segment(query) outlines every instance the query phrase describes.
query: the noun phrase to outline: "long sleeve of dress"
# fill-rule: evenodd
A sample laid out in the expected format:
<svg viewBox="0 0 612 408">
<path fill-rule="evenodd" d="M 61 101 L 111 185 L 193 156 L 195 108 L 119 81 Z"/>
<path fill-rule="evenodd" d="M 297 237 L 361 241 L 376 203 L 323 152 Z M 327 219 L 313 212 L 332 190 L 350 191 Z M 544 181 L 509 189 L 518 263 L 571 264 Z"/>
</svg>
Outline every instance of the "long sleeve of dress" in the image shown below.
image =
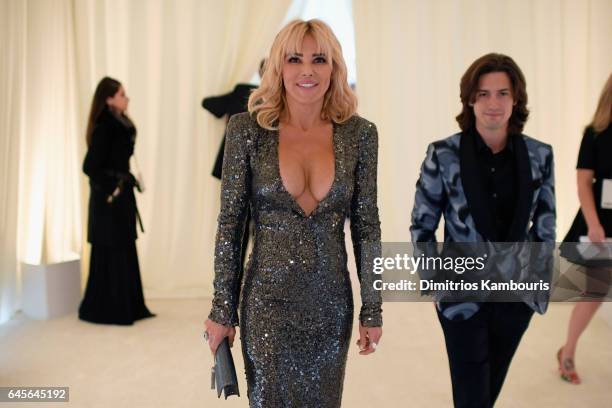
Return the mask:
<svg viewBox="0 0 612 408">
<path fill-rule="evenodd" d="M 248 139 L 248 129 L 235 117 L 229 121 L 226 133 L 226 143 L 225 147 L 221 189 L 221 206 L 218 218 L 218 226 L 216 238 L 214 266 L 215 270 L 214 287 L 214 295 L 209 318 L 217 323 L 228 326 L 238 326 L 238 307 L 240 288 L 240 271 L 242 236 L 249 202 L 250 179 L 248 150 L 250 143 Z"/>
<path fill-rule="evenodd" d="M 378 137 L 376 128 L 374 124 L 368 122 L 359 129 L 359 149 L 357 165 L 355 171 L 355 183 L 351 206 L 350 217 L 351 233 L 357 267 L 357 272 L 360 283 L 361 297 L 362 304 L 360 314 L 360 320 L 363 326 L 370 327 L 382 326 L 382 300 L 380 291 L 374 290 L 373 283 L 377 276 L 373 272 L 374 259 L 381 256 L 381 234 L 379 216 L 377 204 L 377 171 Z"/>
<path fill-rule="evenodd" d="M 211 113 L 218 118 L 220 118 L 229 112 L 229 105 L 230 99 L 232 93 L 222 95 L 218 96 L 213 96 L 204 98 L 202 102 L 202 107 Z"/>
</svg>

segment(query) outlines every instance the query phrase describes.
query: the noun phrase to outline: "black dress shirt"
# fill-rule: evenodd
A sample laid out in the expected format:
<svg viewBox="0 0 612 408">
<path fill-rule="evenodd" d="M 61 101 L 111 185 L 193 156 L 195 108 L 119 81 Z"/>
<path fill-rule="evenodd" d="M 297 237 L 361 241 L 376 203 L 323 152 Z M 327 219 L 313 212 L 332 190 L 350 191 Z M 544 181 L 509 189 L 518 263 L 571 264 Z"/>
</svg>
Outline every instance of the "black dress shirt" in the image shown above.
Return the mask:
<svg viewBox="0 0 612 408">
<path fill-rule="evenodd" d="M 474 131 L 476 150 L 477 165 L 480 171 L 482 186 L 488 201 L 488 206 L 495 233 L 495 241 L 502 242 L 507 240 L 508 235 L 514 216 L 517 201 L 516 170 L 516 158 L 511 137 L 513 136 L 508 136 L 508 141 L 505 148 L 501 151 L 494 154 L 491 149 L 487 146 L 477 131 Z"/>
</svg>

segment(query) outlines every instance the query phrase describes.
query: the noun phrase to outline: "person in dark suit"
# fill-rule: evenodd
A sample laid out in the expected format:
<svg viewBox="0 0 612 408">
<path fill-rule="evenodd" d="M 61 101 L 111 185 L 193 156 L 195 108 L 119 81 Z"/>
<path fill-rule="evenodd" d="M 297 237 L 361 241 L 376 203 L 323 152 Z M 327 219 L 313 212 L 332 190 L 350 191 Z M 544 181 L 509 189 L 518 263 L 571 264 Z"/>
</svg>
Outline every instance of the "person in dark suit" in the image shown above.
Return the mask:
<svg viewBox="0 0 612 408">
<path fill-rule="evenodd" d="M 144 300 L 135 241 L 137 237 L 136 222 L 140 221 L 133 189 L 139 188 L 136 178 L 130 173 L 129 160 L 134 151 L 136 128 L 126 113 L 129 100 L 121 83 L 114 79 L 105 76 L 99 83 L 94 94 L 86 134 L 88 150 L 83 165 L 83 170 L 89 178 L 90 190 L 88 228 L 88 240 L 91 244 L 90 270 L 84 298 L 79 309 L 79 319 L 96 323 L 128 325 L 139 319 L 155 316 L 147 309 Z"/>
<path fill-rule="evenodd" d="M 252 84 L 238 83 L 231 92 L 222 95 L 206 97 L 202 102 L 202 107 L 218 118 L 226 117 L 227 122 L 232 115 L 248 111 L 248 100 L 251 93 L 258 86 Z M 224 135 L 212 170 L 212 174 L 216 179 L 221 179 L 222 173 L 223 157 L 225 146 L 225 135 Z M 262 77 L 265 66 L 265 58 L 260 62 L 259 71 L 259 76 Z"/>
<path fill-rule="evenodd" d="M 448 243 L 503 242 L 543 242 L 555 244 L 555 208 L 553 154 L 551 146 L 522 134 L 523 127 L 528 117 L 526 85 L 522 71 L 510 57 L 499 54 L 487 54 L 478 59 L 470 66 L 461 79 L 460 94 L 463 110 L 457 117 L 462 132 L 429 145 L 417 184 L 411 229 L 412 242 L 436 242 L 435 233 L 443 213 L 445 218 L 444 241 Z M 456 407 L 492 407 L 497 399 L 513 356 L 534 312 L 545 313 L 548 299 L 524 302 L 436 302 L 436 309 L 444 334 L 450 367 L 454 403 Z"/>
</svg>

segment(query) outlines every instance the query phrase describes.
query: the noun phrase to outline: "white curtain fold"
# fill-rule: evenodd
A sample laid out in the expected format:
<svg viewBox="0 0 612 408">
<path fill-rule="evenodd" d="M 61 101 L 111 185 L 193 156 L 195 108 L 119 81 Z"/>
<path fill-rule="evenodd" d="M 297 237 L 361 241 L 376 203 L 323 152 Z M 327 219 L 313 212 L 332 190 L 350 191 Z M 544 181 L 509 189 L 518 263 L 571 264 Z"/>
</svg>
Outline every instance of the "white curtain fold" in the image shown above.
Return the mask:
<svg viewBox="0 0 612 408">
<path fill-rule="evenodd" d="M 361 114 L 378 124 L 380 137 L 379 184 L 383 238 L 388 241 L 409 241 L 410 216 L 414 197 L 414 187 L 428 143 L 459 131 L 454 118 L 460 112 L 459 87 L 461 75 L 475 59 L 489 52 L 499 52 L 512 56 L 526 75 L 531 114 L 524 133 L 553 145 L 556 165 L 556 187 L 558 211 L 558 240 L 562 239 L 578 208 L 575 181 L 575 165 L 583 128 L 592 118 L 599 94 L 612 67 L 610 40 L 612 36 L 612 2 L 605 0 L 568 1 L 554 0 L 485 1 L 475 0 L 439 0 L 431 1 L 409 0 L 353 0 L 356 36 L 358 91 Z"/>
<path fill-rule="evenodd" d="M 23 101 L 22 90 L 24 77 L 23 72 L 23 61 L 25 57 L 25 32 L 22 28 L 25 24 L 26 10 L 25 3 L 16 1 L 2 1 L 0 5 L 0 55 L 12 58 L 0 58 L 0 323 L 7 321 L 17 310 L 19 303 L 19 296 L 17 257 L 17 228 L 18 204 L 20 131 L 23 114 Z"/>
<path fill-rule="evenodd" d="M 232 2 L 226 11 L 225 22 L 225 28 L 223 34 L 223 51 L 219 64 L 220 69 L 218 82 L 226 89 L 231 88 L 238 82 L 248 80 L 258 68 L 261 60 L 266 55 L 274 37 L 279 30 L 291 3 L 291 0 L 281 1 L 255 2 L 251 1 L 243 2 Z M 258 20 L 258 24 L 253 24 L 254 19 Z"/>
<path fill-rule="evenodd" d="M 76 89 L 72 23 L 72 2 L 68 0 L 51 2 L 5 0 L 2 4 L 2 74 L 0 78 L 1 117 L 0 121 L 2 165 L 1 203 L 2 257 L 2 278 L 0 282 L 0 321 L 8 319 L 19 306 L 19 262 L 34 264 L 58 262 L 78 257 L 81 247 L 81 214 L 79 176 L 75 170 L 79 154 L 76 143 Z"/>
<path fill-rule="evenodd" d="M 74 59 L 72 2 L 67 0 L 53 2 L 35 1 L 26 2 L 25 37 L 25 54 L 22 71 L 25 76 L 22 96 L 24 105 L 21 132 L 18 233 L 19 249 L 18 260 L 33 264 L 58 262 L 78 257 L 81 247 L 81 217 L 79 176 L 77 172 L 80 152 L 77 147 L 77 118 L 76 80 Z"/>
</svg>

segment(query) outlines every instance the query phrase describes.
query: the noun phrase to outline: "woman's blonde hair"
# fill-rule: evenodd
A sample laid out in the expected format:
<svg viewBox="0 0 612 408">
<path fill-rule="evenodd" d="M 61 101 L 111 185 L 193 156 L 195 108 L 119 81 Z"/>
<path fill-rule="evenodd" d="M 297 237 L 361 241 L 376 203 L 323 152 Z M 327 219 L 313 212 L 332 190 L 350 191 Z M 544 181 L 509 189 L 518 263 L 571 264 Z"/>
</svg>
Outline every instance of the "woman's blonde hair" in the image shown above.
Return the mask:
<svg viewBox="0 0 612 408">
<path fill-rule="evenodd" d="M 590 126 L 594 129 L 595 133 L 601 133 L 609 126 L 612 121 L 612 73 L 611 73 L 603 89 L 598 103 L 597 108 Z"/>
<path fill-rule="evenodd" d="M 255 114 L 258 123 L 261 127 L 271 130 L 277 129 L 279 119 L 287 108 L 287 104 L 283 82 L 282 71 L 285 59 L 288 54 L 299 52 L 305 35 L 311 35 L 317 44 L 318 48 L 317 52 L 325 54 L 332 67 L 330 85 L 325 95 L 321 113 L 321 119 L 342 123 L 355 114 L 357 107 L 357 98 L 347 83 L 347 69 L 342 54 L 341 46 L 331 29 L 328 25 L 318 19 L 306 20 L 295 20 L 287 24 L 277 35 L 272 45 L 266 64 L 260 87 L 251 93 L 248 103 L 248 110 L 251 114 Z"/>
</svg>

